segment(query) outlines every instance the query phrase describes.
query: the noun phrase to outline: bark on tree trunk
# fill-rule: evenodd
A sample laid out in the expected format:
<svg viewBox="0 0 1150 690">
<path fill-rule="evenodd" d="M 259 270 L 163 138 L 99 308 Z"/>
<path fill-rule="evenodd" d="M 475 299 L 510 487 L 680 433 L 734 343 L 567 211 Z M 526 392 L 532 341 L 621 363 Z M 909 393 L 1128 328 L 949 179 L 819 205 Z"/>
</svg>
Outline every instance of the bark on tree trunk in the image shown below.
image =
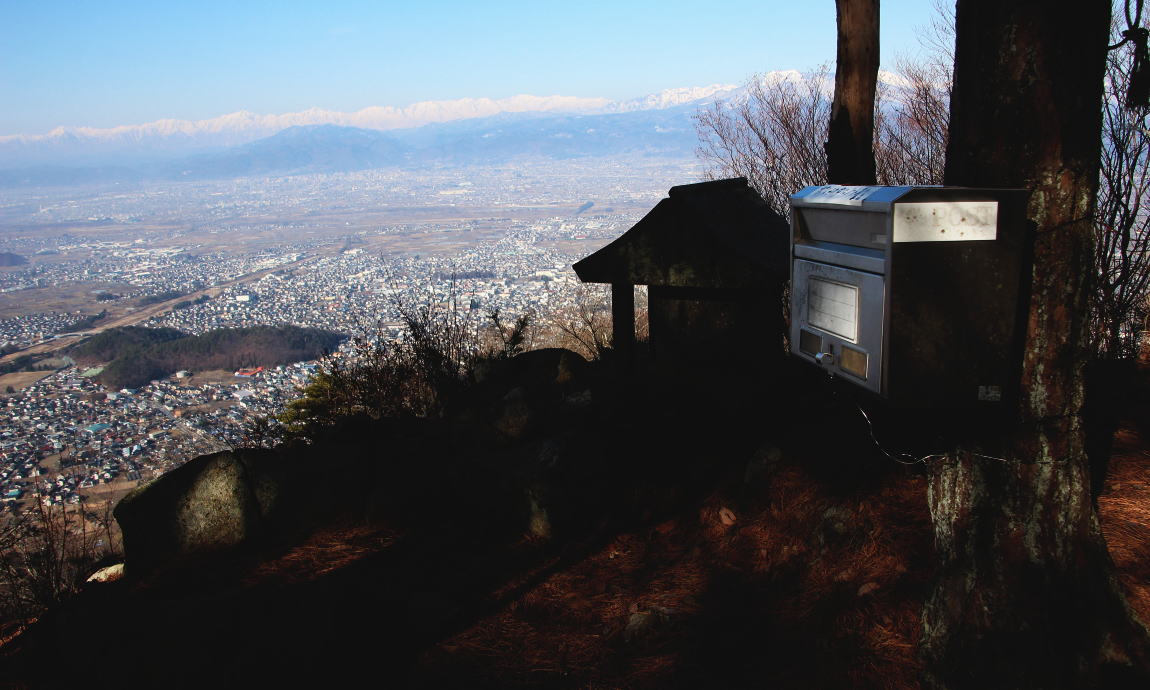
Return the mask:
<svg viewBox="0 0 1150 690">
<path fill-rule="evenodd" d="M 1079 2 L 1073 12 L 1056 11 L 1044 0 L 959 0 L 957 7 L 956 62 L 945 184 L 952 185 L 1029 188 L 1034 261 L 1016 415 L 994 445 L 961 450 L 932 469 L 928 496 L 941 563 L 939 578 L 923 612 L 923 648 L 931 684 L 943 687 L 1109 687 L 1147 681 L 1147 632 L 1132 616 L 1117 585 L 1090 494 L 1090 479 L 1081 420 L 1092 254 L 1091 216 L 1097 187 L 1100 146 L 1102 82 L 1110 15 L 1110 0 Z"/>
<path fill-rule="evenodd" d="M 873 148 L 874 108 L 879 60 L 879 0 L 836 0 L 838 30 L 835 90 L 827 142 L 825 146 L 827 157 L 827 178 L 830 183 L 854 185 L 872 185 L 877 182 Z"/>
</svg>

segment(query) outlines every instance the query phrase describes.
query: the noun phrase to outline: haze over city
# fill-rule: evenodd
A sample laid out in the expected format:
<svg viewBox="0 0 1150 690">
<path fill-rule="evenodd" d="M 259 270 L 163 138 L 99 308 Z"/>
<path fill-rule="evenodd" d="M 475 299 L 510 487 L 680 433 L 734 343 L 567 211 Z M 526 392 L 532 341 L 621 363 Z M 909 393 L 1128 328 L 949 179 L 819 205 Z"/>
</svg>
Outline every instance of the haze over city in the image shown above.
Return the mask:
<svg viewBox="0 0 1150 690">
<path fill-rule="evenodd" d="M 246 1 L 43 0 L 6 3 L 0 24 L 0 686 L 213 688 L 361 684 L 417 688 L 918 687 L 1150 688 L 1150 203 L 1150 35 L 1143 0 L 1094 0 L 1065 11 L 1038 0 L 742 0 Z"/>
<path fill-rule="evenodd" d="M 96 333 L 127 325 L 177 329 L 191 336 L 228 328 L 306 326 L 350 336 L 384 325 L 394 338 L 397 302 L 458 289 L 476 315 L 499 309 L 506 315 L 561 313 L 574 307 L 578 292 L 570 264 L 624 231 L 672 185 L 701 180 L 694 115 L 713 101 L 738 97 L 749 78 L 804 80 L 834 53 L 834 6 L 737 1 L 700 11 L 690 3 L 589 3 L 576 8 L 538 3 L 242 3 L 207 2 L 192 8 L 122 1 L 98 8 L 85 3 L 51 2 L 9 7 L 0 35 L 0 191 L 0 341 L 6 354 L 4 375 L 17 428 L 8 429 L 6 492 L 24 487 L 29 473 L 62 472 L 71 478 L 54 500 L 74 500 L 87 468 L 134 480 L 161 472 L 238 434 L 252 416 L 277 414 L 307 378 L 299 369 L 263 372 L 256 387 L 231 381 L 231 371 L 200 372 L 178 382 L 103 378 L 115 401 L 118 387 L 133 390 L 103 412 L 87 406 L 102 367 L 73 361 L 66 348 Z M 891 2 L 884 5 L 883 72 L 920 50 L 919 34 L 937 13 L 917 2 Z M 44 425 L 45 402 L 78 397 Z"/>
<path fill-rule="evenodd" d="M 544 3 L 199 3 L 193 8 L 141 2 L 20 4 L 7 10 L 0 37 L 0 254 L 0 345 L 5 356 L 0 377 L 11 410 L 0 489 L 20 496 L 42 472 L 64 480 L 42 489 L 56 502 L 77 500 L 90 484 L 156 475 L 239 434 L 254 416 L 278 414 L 309 377 L 295 362 L 269 362 L 255 382 L 233 380 L 232 371 L 155 371 L 122 378 L 68 349 L 94 335 L 123 326 L 176 329 L 190 337 L 226 329 L 302 326 L 350 337 L 372 329 L 397 336 L 397 304 L 455 292 L 466 297 L 472 318 L 498 309 L 506 316 L 564 314 L 582 299 L 570 264 L 625 231 L 672 186 L 703 179 L 694 115 L 717 100 L 740 98 L 749 79 L 806 81 L 835 51 L 834 4 L 752 3 L 739 0 L 699 10 L 688 2 L 590 3 L 575 8 Z M 920 50 L 919 36 L 937 10 L 910 1 L 885 3 L 882 39 L 883 76 Z"/>
</svg>

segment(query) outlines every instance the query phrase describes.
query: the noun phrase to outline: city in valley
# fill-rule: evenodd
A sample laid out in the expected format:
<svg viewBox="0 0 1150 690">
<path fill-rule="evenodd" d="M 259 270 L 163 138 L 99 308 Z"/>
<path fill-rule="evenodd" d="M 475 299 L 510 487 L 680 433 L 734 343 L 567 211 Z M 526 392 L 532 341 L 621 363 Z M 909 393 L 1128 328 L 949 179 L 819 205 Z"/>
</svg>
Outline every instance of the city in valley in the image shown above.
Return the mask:
<svg viewBox="0 0 1150 690">
<path fill-rule="evenodd" d="M 698 165 L 688 160 L 627 157 L 519 163 L 500 167 L 449 167 L 418 172 L 386 170 L 225 180 L 0 190 L 0 331 L 1 363 L 0 509 L 15 516 L 38 500 L 48 504 L 82 504 L 98 512 L 131 488 L 194 457 L 239 443 L 249 420 L 276 415 L 306 384 L 318 365 L 314 360 L 245 371 L 186 371 L 136 387 L 111 390 L 95 381 L 100 367 L 78 365 L 66 349 L 104 330 L 122 326 L 168 327 L 190 334 L 260 325 L 313 327 L 348 335 L 399 335 L 398 305 L 432 303 L 454 297 L 478 321 L 497 309 L 507 322 L 530 310 L 539 322 L 572 307 L 580 291 L 570 264 L 623 233 L 674 185 L 699 180 Z"/>
</svg>

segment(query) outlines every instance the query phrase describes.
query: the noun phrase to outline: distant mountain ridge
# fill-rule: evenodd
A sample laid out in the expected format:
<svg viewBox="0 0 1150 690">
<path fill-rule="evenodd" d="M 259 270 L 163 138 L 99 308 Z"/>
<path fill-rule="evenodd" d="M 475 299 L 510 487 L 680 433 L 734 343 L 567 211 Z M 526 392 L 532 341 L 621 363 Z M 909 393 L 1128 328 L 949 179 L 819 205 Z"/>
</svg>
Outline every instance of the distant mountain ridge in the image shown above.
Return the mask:
<svg viewBox="0 0 1150 690">
<path fill-rule="evenodd" d="M 627 155 L 670 158 L 693 158 L 697 139 L 692 117 L 698 110 L 697 101 L 685 105 L 597 114 L 510 113 L 431 124 L 416 128 L 385 131 L 329 124 L 292 126 L 263 139 L 193 154 L 115 165 L 85 165 L 85 160 L 73 160 L 67 164 L 0 170 L 0 187 L 50 186 L 150 180 L 183 180 L 234 178 L 247 176 L 342 172 L 384 167 L 417 168 L 428 165 L 462 165 L 505 162 L 518 158 L 568 159 L 577 157 Z"/>
<path fill-rule="evenodd" d="M 159 172 L 159 177 L 196 179 L 203 178 L 238 177 L 259 174 L 275 173 L 347 171 L 395 165 L 403 160 L 406 150 L 393 136 L 374 130 L 325 124 L 289 127 L 271 136 L 219 152 L 199 155 L 176 161 Z"/>
<path fill-rule="evenodd" d="M 588 115 L 503 114 L 401 130 L 382 131 L 332 125 L 294 126 L 269 137 L 223 151 L 186 158 L 171 164 L 161 176 L 171 179 L 221 178 L 263 174 L 281 174 L 348 171 L 384 167 L 418 167 L 426 165 L 465 165 L 477 163 L 500 163 L 519 157 L 564 159 L 588 156 L 627 155 L 671 157 L 692 157 L 697 139 L 692 118 L 698 106 L 688 105 L 662 109 Z"/>
<path fill-rule="evenodd" d="M 347 114 L 316 109 L 281 115 L 258 115 L 242 112 L 197 122 L 170 120 L 108 129 L 60 128 L 44 135 L 0 137 L 0 187 L 52 186 L 151 180 L 230 178 L 250 175 L 348 171 L 384 167 L 409 167 L 504 162 L 521 156 L 560 159 L 589 156 L 624 155 L 694 158 L 698 141 L 693 117 L 703 107 L 716 101 L 736 106 L 750 96 L 749 86 L 718 85 L 677 88 L 622 102 L 593 98 L 518 96 L 502 100 L 472 99 L 418 103 L 404 108 L 374 107 Z M 764 85 L 785 81 L 812 83 L 829 98 L 833 80 L 792 70 L 771 72 L 757 77 Z M 905 87 L 894 74 L 880 72 L 880 80 L 896 89 Z"/>
<path fill-rule="evenodd" d="M 419 102 L 403 107 L 373 106 L 349 113 L 312 108 L 301 112 L 281 114 L 259 114 L 243 111 L 198 121 L 165 119 L 143 124 L 104 128 L 82 127 L 59 127 L 45 134 L 0 135 L 0 156 L 4 168 L 59 164 L 115 164 L 134 159 L 160 157 L 218 150 L 263 138 L 292 127 L 314 125 L 333 125 L 383 131 L 515 113 L 549 114 L 591 114 L 620 113 L 667 108 L 733 93 L 737 86 L 716 84 L 709 86 L 670 89 L 631 100 L 616 101 L 600 98 L 520 95 L 502 99 L 478 98 Z"/>
</svg>

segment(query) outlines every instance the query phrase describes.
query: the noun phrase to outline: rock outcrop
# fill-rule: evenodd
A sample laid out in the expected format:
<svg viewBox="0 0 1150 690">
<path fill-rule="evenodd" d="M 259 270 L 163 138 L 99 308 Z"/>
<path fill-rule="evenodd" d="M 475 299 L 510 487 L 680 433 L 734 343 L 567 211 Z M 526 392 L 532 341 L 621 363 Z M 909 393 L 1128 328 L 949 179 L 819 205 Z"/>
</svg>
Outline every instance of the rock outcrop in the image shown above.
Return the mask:
<svg viewBox="0 0 1150 690">
<path fill-rule="evenodd" d="M 274 520 L 286 486 L 285 464 L 276 452 L 262 450 L 232 451 L 199 457 L 128 494 L 116 507 L 114 513 L 123 531 L 127 572 L 133 576 L 166 563 L 184 561 L 247 544 L 267 531 Z"/>
</svg>

